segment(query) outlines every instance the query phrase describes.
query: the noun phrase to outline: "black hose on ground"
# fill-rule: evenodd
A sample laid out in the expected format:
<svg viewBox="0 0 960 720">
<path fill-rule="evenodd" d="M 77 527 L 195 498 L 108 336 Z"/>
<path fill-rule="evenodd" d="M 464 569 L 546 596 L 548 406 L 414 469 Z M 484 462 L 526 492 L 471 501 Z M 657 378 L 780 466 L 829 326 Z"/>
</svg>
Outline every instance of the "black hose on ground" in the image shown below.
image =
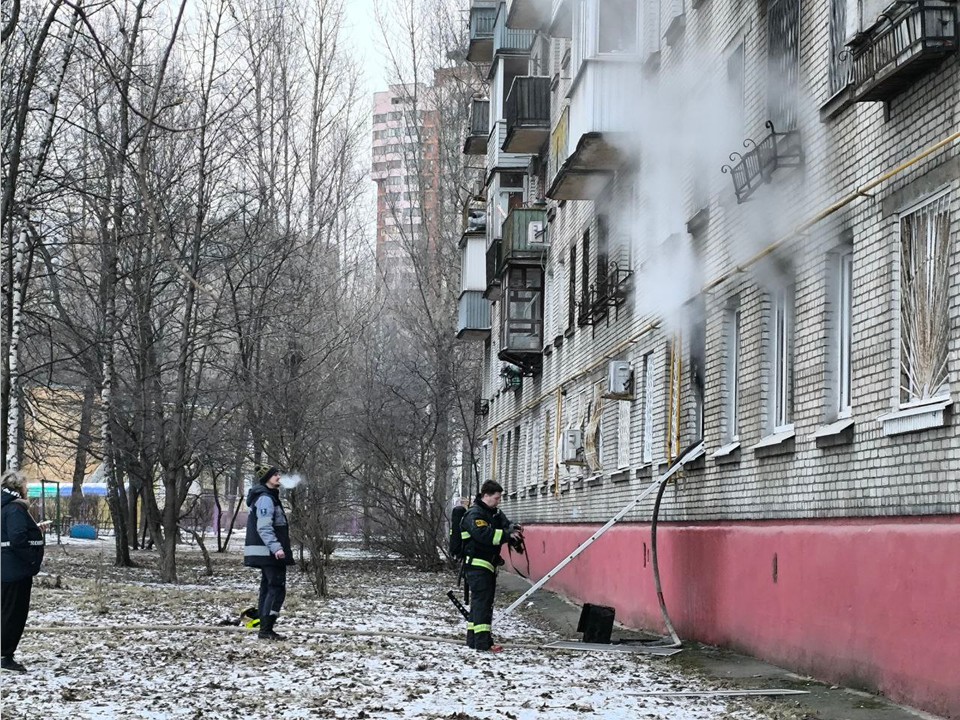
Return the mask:
<svg viewBox="0 0 960 720">
<path fill-rule="evenodd" d="M 657 545 L 657 529 L 659 512 L 663 496 L 668 483 L 669 478 L 660 484 L 654 505 L 651 523 L 651 557 L 655 586 L 658 602 L 665 625 L 667 629 L 670 643 L 665 640 L 657 641 L 656 644 L 666 647 L 682 647 L 682 642 L 676 632 L 669 616 L 663 595 L 659 567 Z M 692 443 L 680 453 L 673 464 L 684 462 L 686 457 L 703 442 L 702 438 Z"/>
<path fill-rule="evenodd" d="M 663 594 L 659 568 L 657 546 L 657 531 L 658 517 L 662 499 L 668 482 L 664 481 L 659 488 L 654 505 L 651 523 L 651 557 L 655 588 L 660 609 L 671 642 L 669 644 L 664 640 L 657 643 L 667 647 L 682 647 L 682 643 L 677 634 L 668 613 Z"/>
</svg>

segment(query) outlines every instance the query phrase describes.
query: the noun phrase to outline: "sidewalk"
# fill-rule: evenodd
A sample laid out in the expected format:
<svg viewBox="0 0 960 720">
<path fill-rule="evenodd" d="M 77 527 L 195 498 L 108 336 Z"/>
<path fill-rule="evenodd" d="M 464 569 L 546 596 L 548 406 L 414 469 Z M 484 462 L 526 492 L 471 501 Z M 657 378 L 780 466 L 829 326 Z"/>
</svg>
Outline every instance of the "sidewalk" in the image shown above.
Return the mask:
<svg viewBox="0 0 960 720">
<path fill-rule="evenodd" d="M 827 684 L 802 676 L 752 657 L 693 642 L 685 642 L 683 651 L 665 662 L 677 663 L 692 674 L 720 682 L 728 689 L 752 689 L 777 688 L 808 691 L 810 695 L 758 698 L 757 702 L 772 709 L 782 709 L 789 712 L 783 717 L 801 720 L 943 720 L 937 716 L 894 704 L 880 696 Z M 559 639 L 579 639 L 577 628 L 581 608 L 542 588 L 527 600 L 520 611 L 535 611 L 556 630 Z M 529 582 L 511 573 L 500 573 L 497 588 L 504 594 L 496 604 L 500 609 L 531 587 Z M 616 638 L 639 638 L 648 637 L 642 632 L 615 625 L 614 634 Z"/>
</svg>

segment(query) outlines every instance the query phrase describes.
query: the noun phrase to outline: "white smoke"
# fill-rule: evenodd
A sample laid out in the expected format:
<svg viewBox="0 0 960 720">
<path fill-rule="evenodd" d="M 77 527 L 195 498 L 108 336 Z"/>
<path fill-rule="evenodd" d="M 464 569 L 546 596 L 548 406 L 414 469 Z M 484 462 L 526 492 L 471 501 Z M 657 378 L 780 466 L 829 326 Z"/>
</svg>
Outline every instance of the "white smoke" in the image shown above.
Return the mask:
<svg viewBox="0 0 960 720">
<path fill-rule="evenodd" d="M 286 489 L 293 489 L 302 482 L 303 478 L 300 474 L 282 474 L 280 477 L 281 486 Z"/>
<path fill-rule="evenodd" d="M 621 204 L 611 219 L 612 225 L 631 237 L 638 313 L 663 319 L 668 328 L 683 328 L 689 316 L 683 305 L 696 296 L 705 283 L 733 269 L 788 233 L 796 223 L 797 197 L 777 182 L 761 187 L 746 204 L 738 205 L 733 195 L 731 175 L 721 172 L 721 166 L 736 164 L 730 153 L 747 153 L 744 140 L 751 135 L 759 141 L 767 131 L 759 120 L 744 110 L 744 101 L 727 81 L 727 57 L 720 53 L 703 53 L 644 82 L 638 94 L 642 97 L 634 124 L 636 131 L 621 138 L 624 155 L 638 159 L 633 201 Z M 699 208 L 690 198 L 695 194 L 711 201 L 711 264 L 707 267 L 687 230 L 687 222 Z M 750 269 L 763 286 L 777 282 L 781 262 L 763 262 Z M 818 192 L 805 178 L 804 195 Z M 805 97 L 799 103 L 805 111 L 814 105 Z M 785 252 L 777 252 L 778 261 L 790 260 Z M 802 144 L 808 148 L 814 139 L 803 136 Z M 819 123 L 801 122 L 802 127 L 819 127 Z M 622 92 L 637 93 L 636 88 L 623 88 Z"/>
</svg>

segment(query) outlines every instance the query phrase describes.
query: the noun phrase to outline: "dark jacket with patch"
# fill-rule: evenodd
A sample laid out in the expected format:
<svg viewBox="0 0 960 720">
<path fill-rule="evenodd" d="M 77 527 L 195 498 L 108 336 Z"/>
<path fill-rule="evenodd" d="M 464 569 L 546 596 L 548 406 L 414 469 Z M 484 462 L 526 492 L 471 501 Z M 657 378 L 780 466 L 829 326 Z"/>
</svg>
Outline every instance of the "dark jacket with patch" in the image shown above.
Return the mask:
<svg viewBox="0 0 960 720">
<path fill-rule="evenodd" d="M 15 492 L 5 489 L 0 492 L 2 496 L 2 510 L 0 510 L 0 582 L 16 582 L 34 576 L 39 572 L 44 555 L 45 542 L 43 532 L 29 514 L 27 503 Z"/>
<path fill-rule="evenodd" d="M 468 559 L 468 566 L 477 567 L 475 563 L 471 564 L 469 559 L 476 559 L 489 563 L 495 567 L 504 564 L 500 554 L 502 545 L 508 543 L 509 528 L 513 525 L 501 510 L 487 507 L 478 496 L 462 520 L 461 529 L 470 534 L 464 545 L 464 554 Z"/>
<path fill-rule="evenodd" d="M 271 490 L 262 484 L 258 484 L 250 489 L 247 499 L 249 511 L 247 520 L 244 553 L 244 565 L 256 567 L 291 565 L 295 563 L 291 549 L 289 527 L 285 513 L 279 499 L 279 491 Z M 285 552 L 285 558 L 279 561 L 274 554 L 281 549 Z"/>
</svg>

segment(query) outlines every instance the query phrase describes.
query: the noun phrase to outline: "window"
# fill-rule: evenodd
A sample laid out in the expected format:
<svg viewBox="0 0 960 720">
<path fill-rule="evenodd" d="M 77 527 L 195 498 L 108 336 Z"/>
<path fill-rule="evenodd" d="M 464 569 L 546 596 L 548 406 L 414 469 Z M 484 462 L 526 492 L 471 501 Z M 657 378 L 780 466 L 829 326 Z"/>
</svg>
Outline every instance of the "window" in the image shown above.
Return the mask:
<svg viewBox="0 0 960 720">
<path fill-rule="evenodd" d="M 850 53 L 846 47 L 847 25 L 847 6 L 850 0 L 830 0 L 830 35 L 829 82 L 831 96 L 846 88 L 852 79 L 852 67 Z"/>
<path fill-rule="evenodd" d="M 637 0 L 602 0 L 598 3 L 599 17 L 598 40 L 598 53 L 636 53 L 638 48 L 637 37 Z"/>
<path fill-rule="evenodd" d="M 791 284 L 776 291 L 773 298 L 771 335 L 773 340 L 771 361 L 772 379 L 772 430 L 776 433 L 792 429 L 793 419 L 793 355 L 794 289 Z"/>
<path fill-rule="evenodd" d="M 522 432 L 520 424 L 515 428 L 513 455 L 513 461 L 511 465 L 510 488 L 510 494 L 516 494 L 518 490 L 518 478 L 524 473 L 528 471 L 528 458 L 527 450 L 530 442 L 524 444 L 522 440 L 529 440 L 528 436 L 526 432 Z"/>
<path fill-rule="evenodd" d="M 919 403 L 949 394 L 948 384 L 949 302 L 950 221 L 947 194 L 943 194 L 900 216 L 900 405 Z"/>
<path fill-rule="evenodd" d="M 660 28 L 661 24 L 660 19 L 660 0 L 644 0 L 642 7 L 643 37 L 643 53 L 645 61 L 650 60 L 660 52 L 660 41 L 661 35 Z"/>
<path fill-rule="evenodd" d="M 653 361 L 653 353 L 648 353 L 643 358 L 643 379 L 644 383 L 643 404 L 643 431 L 642 462 L 646 464 L 651 463 L 653 458 L 653 431 L 654 427 L 653 416 L 654 390 Z"/>
<path fill-rule="evenodd" d="M 588 228 L 583 234 L 581 253 L 580 282 L 581 287 L 580 297 L 581 307 L 578 319 L 578 324 L 582 326 L 587 324 L 590 308 L 590 233 Z"/>
<path fill-rule="evenodd" d="M 568 321 L 567 325 L 568 329 L 572 329 L 574 325 L 576 317 L 576 270 L 577 252 L 576 243 L 570 245 L 569 253 L 568 276 Z"/>
<path fill-rule="evenodd" d="M 852 363 L 851 359 L 852 343 L 852 302 L 853 256 L 852 250 L 848 249 L 836 255 L 836 276 L 834 314 L 835 312 L 834 333 L 834 346 L 832 354 L 834 362 L 833 374 L 835 387 L 835 405 L 834 410 L 837 418 L 849 417 L 851 411 Z"/>
<path fill-rule="evenodd" d="M 608 284 L 609 276 L 609 222 L 606 215 L 600 214 L 596 218 L 597 226 L 597 254 L 596 281 L 597 299 L 606 298 L 609 290 Z"/>
<path fill-rule="evenodd" d="M 725 407 L 725 441 L 729 443 L 738 442 L 739 436 L 740 355 L 741 351 L 741 311 L 738 300 L 727 309 L 726 324 L 726 345 L 725 368 L 726 386 Z"/>
<path fill-rule="evenodd" d="M 690 324 L 689 369 L 691 389 L 694 400 L 695 439 L 704 439 L 705 401 L 705 371 L 706 349 L 706 311 L 704 298 L 701 296 L 691 302 L 688 312 L 691 319 Z"/>
<path fill-rule="evenodd" d="M 799 83 L 799 54 L 800 0 L 769 0 L 767 24 L 768 52 L 767 92 L 768 116 L 777 131 L 782 132 L 794 129 L 797 123 L 797 106 Z"/>
<path fill-rule="evenodd" d="M 617 462 L 616 467 L 619 469 L 625 469 L 629 467 L 630 463 L 630 432 L 631 412 L 632 402 L 629 400 L 620 400 L 617 404 L 618 409 L 617 440 Z"/>
<path fill-rule="evenodd" d="M 739 141 L 744 136 L 745 104 L 745 74 L 744 45 L 741 41 L 729 54 L 726 61 L 727 85 L 730 101 L 729 105 L 731 112 L 731 125 L 735 140 Z"/>
</svg>

